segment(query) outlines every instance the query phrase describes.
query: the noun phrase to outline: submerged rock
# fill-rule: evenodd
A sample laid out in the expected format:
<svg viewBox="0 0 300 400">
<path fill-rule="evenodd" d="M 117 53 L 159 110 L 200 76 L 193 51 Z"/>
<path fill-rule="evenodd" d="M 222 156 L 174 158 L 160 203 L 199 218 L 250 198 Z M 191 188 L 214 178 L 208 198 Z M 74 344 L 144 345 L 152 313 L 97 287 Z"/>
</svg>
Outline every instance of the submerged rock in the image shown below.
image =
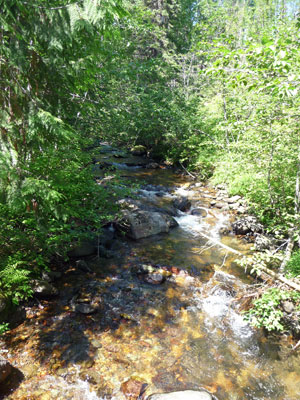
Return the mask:
<svg viewBox="0 0 300 400">
<path fill-rule="evenodd" d="M 134 400 L 138 400 L 145 390 L 147 384 L 146 384 L 139 380 L 134 378 L 131 378 L 127 381 L 122 383 L 121 386 L 121 392 L 125 395 L 126 399 Z"/>
<path fill-rule="evenodd" d="M 147 400 L 212 400 L 212 397 L 208 392 L 204 391 L 184 390 L 186 391 L 181 391 L 168 393 L 158 394 L 151 395 Z"/>
<path fill-rule="evenodd" d="M 169 232 L 170 228 L 176 227 L 178 224 L 176 220 L 171 216 L 156 212 L 152 212 L 140 210 L 130 212 L 124 211 L 122 220 L 119 224 L 118 228 L 126 233 L 130 237 L 136 240 L 161 233 L 165 233 Z"/>
<path fill-rule="evenodd" d="M 76 303 L 75 310 L 76 312 L 87 315 L 95 313 L 97 311 L 96 308 L 89 304 L 81 303 L 77 304 Z"/>
<path fill-rule="evenodd" d="M 196 208 L 191 211 L 191 214 L 194 215 L 203 217 L 207 217 L 208 213 L 208 211 L 204 208 L 199 208 L 201 207 L 197 208 Z"/>
<path fill-rule="evenodd" d="M 7 379 L 7 378 L 10 374 L 12 371 L 12 367 L 10 363 L 0 355 L 0 383 Z"/>
</svg>

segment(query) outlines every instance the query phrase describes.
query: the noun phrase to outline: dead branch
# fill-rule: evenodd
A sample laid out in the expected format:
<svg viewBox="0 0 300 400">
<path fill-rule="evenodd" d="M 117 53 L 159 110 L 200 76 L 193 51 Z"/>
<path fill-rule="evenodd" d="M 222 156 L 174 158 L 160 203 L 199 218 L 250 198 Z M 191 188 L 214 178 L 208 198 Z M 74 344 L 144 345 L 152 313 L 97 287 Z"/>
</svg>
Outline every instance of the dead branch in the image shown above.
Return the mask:
<svg viewBox="0 0 300 400">
<path fill-rule="evenodd" d="M 300 285 L 286 278 L 282 275 L 273 271 L 266 267 L 262 266 L 259 269 L 271 277 L 282 282 L 288 286 L 300 292 Z M 215 239 L 210 237 L 202 232 L 200 232 L 201 235 L 212 242 L 219 246 L 224 248 L 229 251 L 240 256 L 244 256 L 241 252 L 230 247 Z"/>
</svg>

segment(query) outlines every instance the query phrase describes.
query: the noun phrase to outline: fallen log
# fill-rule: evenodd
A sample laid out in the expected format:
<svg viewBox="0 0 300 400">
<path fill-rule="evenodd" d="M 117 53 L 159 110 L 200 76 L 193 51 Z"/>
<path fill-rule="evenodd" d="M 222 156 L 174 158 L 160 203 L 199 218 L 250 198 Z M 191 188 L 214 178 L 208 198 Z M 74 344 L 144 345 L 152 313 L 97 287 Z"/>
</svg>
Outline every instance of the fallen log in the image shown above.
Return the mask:
<svg viewBox="0 0 300 400">
<path fill-rule="evenodd" d="M 260 266 L 260 270 L 264 272 L 273 278 L 280 281 L 290 287 L 300 292 L 300 285 L 286 278 L 282 275 L 273 271 L 266 267 L 262 266 Z M 244 256 L 241 252 L 226 245 L 216 239 L 210 237 L 202 232 L 200 232 L 201 235 L 213 243 L 231 252 L 240 256 Z"/>
</svg>

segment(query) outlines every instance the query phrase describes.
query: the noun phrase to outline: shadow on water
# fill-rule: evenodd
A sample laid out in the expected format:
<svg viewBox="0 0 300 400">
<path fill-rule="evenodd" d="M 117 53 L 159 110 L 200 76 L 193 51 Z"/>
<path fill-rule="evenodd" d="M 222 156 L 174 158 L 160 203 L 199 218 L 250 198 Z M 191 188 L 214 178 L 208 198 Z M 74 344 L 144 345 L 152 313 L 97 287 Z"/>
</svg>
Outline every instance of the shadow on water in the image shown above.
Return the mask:
<svg viewBox="0 0 300 400">
<path fill-rule="evenodd" d="M 144 276 L 136 272 L 141 261 L 135 254 L 130 255 L 131 248 L 121 251 L 117 260 L 94 259 L 88 262 L 93 273 L 79 273 L 74 268 L 70 268 L 64 275 L 59 284 L 59 296 L 52 301 L 41 300 L 38 305 L 30 310 L 34 313 L 19 327 L 5 336 L 8 347 L 15 349 L 20 361 L 23 352 L 28 352 L 34 361 L 40 366 L 41 370 L 36 370 L 36 377 L 42 370 L 48 374 L 66 377 L 71 374 L 70 370 L 77 366 L 80 370 L 80 378 L 90 380 L 88 371 L 92 370 L 99 357 L 99 352 L 105 351 L 109 359 L 106 361 L 116 363 L 126 370 L 128 362 L 124 358 L 125 354 L 118 355 L 118 351 L 114 341 L 127 340 L 128 331 L 132 333 L 136 342 L 144 335 L 145 328 L 140 322 L 152 319 L 156 321 L 147 327 L 149 334 L 159 336 L 165 326 L 172 327 L 175 323 L 174 316 L 177 311 L 188 307 L 188 303 L 175 296 L 171 299 L 167 296 L 170 291 L 177 292 L 177 283 L 164 278 L 160 284 L 152 284 L 144 281 Z M 104 343 L 100 340 L 103 334 L 108 334 L 112 340 Z M 92 307 L 92 312 L 85 310 L 84 306 Z M 10 395 L 16 387 L 10 386 Z M 146 344 L 141 343 L 141 351 Z"/>
<path fill-rule="evenodd" d="M 12 371 L 7 379 L 3 382 L 1 382 L 0 387 L 0 400 L 4 399 L 9 395 L 13 393 L 19 386 L 23 380 L 24 376 L 21 371 L 16 368 L 12 367 Z"/>
</svg>

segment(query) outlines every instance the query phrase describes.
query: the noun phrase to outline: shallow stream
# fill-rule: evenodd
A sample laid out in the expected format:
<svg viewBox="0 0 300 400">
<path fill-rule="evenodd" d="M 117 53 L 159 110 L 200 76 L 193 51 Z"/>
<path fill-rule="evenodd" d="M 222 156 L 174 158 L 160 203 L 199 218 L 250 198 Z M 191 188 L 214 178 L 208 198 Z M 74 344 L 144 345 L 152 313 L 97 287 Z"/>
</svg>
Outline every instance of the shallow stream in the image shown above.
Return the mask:
<svg viewBox="0 0 300 400">
<path fill-rule="evenodd" d="M 236 257 L 215 243 L 219 241 L 244 253 L 249 251 L 250 246 L 234 236 L 220 234 L 221 229 L 229 225 L 234 216 L 226 206 L 222 209 L 210 206 L 216 192 L 211 188 L 194 183 L 167 168 L 148 169 L 135 165 L 145 163 L 145 159 L 131 158 L 113 157 L 113 152 L 101 152 L 98 160 L 108 162 L 114 160 L 114 166 L 124 178 L 142 185 L 137 191 L 137 199 L 151 207 L 171 207 L 175 198 L 183 196 L 191 200 L 192 208 L 203 208 L 203 215 L 192 215 L 191 211 L 181 212 L 175 217 L 179 225 L 167 234 L 161 234 L 135 241 L 120 236 L 112 246 L 114 257 L 110 259 L 93 257 L 87 259 L 90 271 L 78 273 L 73 260 L 69 265 L 57 284 L 61 295 L 52 300 L 43 300 L 28 308 L 26 321 L 3 337 L 0 351 L 16 368 L 10 384 L 2 388 L 2 397 L 15 400 L 106 399 L 121 400 L 126 398 L 120 389 L 122 383 L 133 377 L 147 385 L 146 396 L 155 393 L 187 389 L 206 389 L 220 400 L 252 399 L 300 400 L 300 356 L 291 352 L 292 344 L 290 337 L 278 338 L 253 329 L 245 323 L 239 309 L 239 299 L 251 278 L 233 262 Z M 136 272 L 141 264 L 167 267 L 171 272 L 163 283 L 155 285 L 144 281 Z M 98 304 L 100 312 L 88 315 L 76 312 L 72 306 L 74 296 L 84 304 Z M 95 169 L 95 175 L 101 176 L 103 169 Z M 214 239 L 209 241 L 202 234 Z"/>
</svg>

